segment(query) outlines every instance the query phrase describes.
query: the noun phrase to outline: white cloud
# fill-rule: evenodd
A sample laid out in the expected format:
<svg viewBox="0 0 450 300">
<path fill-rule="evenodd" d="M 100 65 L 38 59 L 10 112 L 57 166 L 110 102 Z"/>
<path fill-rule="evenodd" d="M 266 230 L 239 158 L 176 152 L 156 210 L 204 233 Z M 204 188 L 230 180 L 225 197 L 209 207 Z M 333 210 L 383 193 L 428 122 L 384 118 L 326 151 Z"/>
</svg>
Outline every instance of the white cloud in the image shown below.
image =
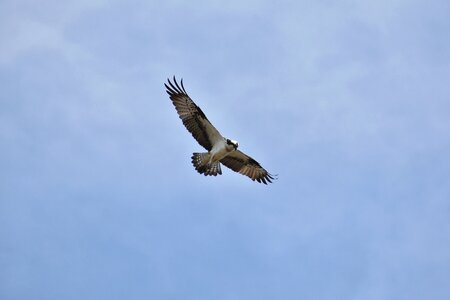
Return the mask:
<svg viewBox="0 0 450 300">
<path fill-rule="evenodd" d="M 98 1 L 75 1 L 62 3 L 58 1 L 53 2 L 49 1 L 38 3 L 33 1 L 17 2 L 3 2 L 0 6 L 1 11 L 0 16 L 0 64 L 12 64 L 20 55 L 38 50 L 55 50 L 61 53 L 69 59 L 73 59 L 76 56 L 82 56 L 87 55 L 78 46 L 65 39 L 65 30 L 66 26 L 75 20 L 82 14 L 90 10 L 98 8 L 105 4 L 105 1 L 100 0 Z"/>
</svg>

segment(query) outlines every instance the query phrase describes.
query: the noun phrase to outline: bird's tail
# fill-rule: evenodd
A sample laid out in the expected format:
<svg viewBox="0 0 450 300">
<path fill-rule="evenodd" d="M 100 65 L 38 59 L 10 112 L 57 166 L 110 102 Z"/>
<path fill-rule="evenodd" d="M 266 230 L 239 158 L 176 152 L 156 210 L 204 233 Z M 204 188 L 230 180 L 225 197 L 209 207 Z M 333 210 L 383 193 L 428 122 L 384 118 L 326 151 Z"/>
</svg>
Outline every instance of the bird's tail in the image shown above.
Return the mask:
<svg viewBox="0 0 450 300">
<path fill-rule="evenodd" d="M 213 163 L 209 163 L 210 155 L 209 153 L 193 153 L 192 159 L 192 163 L 197 171 L 201 174 L 203 174 L 206 176 L 214 176 L 221 175 L 222 173 L 219 161 Z"/>
</svg>

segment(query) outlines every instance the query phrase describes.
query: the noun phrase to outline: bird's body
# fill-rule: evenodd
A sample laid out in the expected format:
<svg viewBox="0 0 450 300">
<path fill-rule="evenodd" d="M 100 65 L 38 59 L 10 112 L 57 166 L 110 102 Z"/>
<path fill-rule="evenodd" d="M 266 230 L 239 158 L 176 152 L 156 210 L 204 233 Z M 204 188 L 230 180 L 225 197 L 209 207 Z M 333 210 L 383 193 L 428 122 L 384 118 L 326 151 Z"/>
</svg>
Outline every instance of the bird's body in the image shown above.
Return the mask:
<svg viewBox="0 0 450 300">
<path fill-rule="evenodd" d="M 242 152 L 237 150 L 239 142 L 223 137 L 219 132 L 209 121 L 203 112 L 192 100 L 185 91 L 182 79 L 180 87 L 174 77 L 174 84 L 168 79 L 169 85 L 165 84 L 168 93 L 181 119 L 188 130 L 193 136 L 208 152 L 200 153 L 193 153 L 192 162 L 195 168 L 200 174 L 216 176 L 222 174 L 221 163 L 233 170 L 249 177 L 253 180 L 266 184 L 275 178 L 270 174 L 256 161 Z"/>
<path fill-rule="evenodd" d="M 215 143 L 213 147 L 209 153 L 210 155 L 210 163 L 219 161 L 225 157 L 231 152 L 236 150 L 238 145 L 239 144 L 235 141 L 231 141 L 231 143 L 227 143 L 227 141 L 224 137 L 223 139 Z"/>
</svg>

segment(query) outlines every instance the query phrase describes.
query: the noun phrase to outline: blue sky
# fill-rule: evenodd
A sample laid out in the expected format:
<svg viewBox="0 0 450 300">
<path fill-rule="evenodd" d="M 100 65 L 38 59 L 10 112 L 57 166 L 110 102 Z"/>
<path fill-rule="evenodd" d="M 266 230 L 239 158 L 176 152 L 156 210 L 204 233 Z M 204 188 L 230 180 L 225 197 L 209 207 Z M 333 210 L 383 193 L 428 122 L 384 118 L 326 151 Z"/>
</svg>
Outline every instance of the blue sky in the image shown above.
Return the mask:
<svg viewBox="0 0 450 300">
<path fill-rule="evenodd" d="M 5 1 L 0 2 L 0 299 L 449 299 L 450 295 L 450 47 L 450 2 L 444 0 L 424 1 L 200 1 Z M 207 178 L 196 173 L 190 162 L 191 153 L 202 150 L 182 125 L 164 90 L 163 81 L 174 75 L 184 78 L 186 90 L 223 134 L 239 141 L 240 147 L 270 171 L 279 175 L 279 180 L 266 187 L 227 169 L 218 178 Z"/>
</svg>

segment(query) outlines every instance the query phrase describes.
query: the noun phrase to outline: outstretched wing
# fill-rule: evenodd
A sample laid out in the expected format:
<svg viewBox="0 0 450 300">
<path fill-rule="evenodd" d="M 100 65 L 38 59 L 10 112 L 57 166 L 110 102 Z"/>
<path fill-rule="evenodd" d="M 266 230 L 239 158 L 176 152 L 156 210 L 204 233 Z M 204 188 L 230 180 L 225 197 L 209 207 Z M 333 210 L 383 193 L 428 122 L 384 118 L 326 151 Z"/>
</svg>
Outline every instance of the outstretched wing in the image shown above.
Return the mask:
<svg viewBox="0 0 450 300">
<path fill-rule="evenodd" d="M 202 146 L 207 150 L 210 151 L 215 143 L 221 140 L 222 136 L 219 132 L 209 121 L 203 112 L 193 101 L 188 95 L 183 85 L 183 81 L 181 79 L 181 88 L 178 84 L 174 75 L 173 79 L 174 85 L 168 78 L 168 86 L 166 83 L 165 85 L 167 92 L 175 107 L 180 118 L 187 129 L 197 141 Z"/>
<path fill-rule="evenodd" d="M 220 161 L 222 164 L 234 171 L 249 177 L 254 181 L 262 182 L 262 183 L 266 184 L 275 178 L 269 173 L 256 161 L 252 158 L 240 151 L 237 150 L 232 152 L 221 160 Z"/>
</svg>

